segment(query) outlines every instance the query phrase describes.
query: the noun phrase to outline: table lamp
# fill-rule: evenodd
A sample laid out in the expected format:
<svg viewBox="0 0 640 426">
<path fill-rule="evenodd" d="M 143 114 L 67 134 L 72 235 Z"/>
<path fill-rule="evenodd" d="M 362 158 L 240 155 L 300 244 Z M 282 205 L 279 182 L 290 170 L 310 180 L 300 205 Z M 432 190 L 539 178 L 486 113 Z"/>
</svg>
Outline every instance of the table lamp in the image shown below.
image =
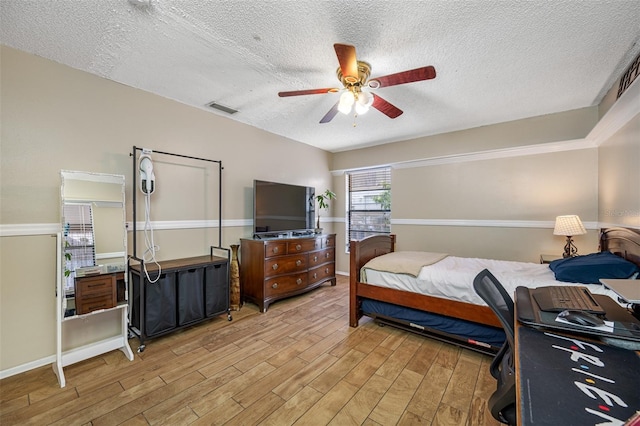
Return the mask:
<svg viewBox="0 0 640 426">
<path fill-rule="evenodd" d="M 565 258 L 577 256 L 577 249 L 573 242 L 572 237 L 573 236 L 586 234 L 586 230 L 578 215 L 564 215 L 556 217 L 555 225 L 553 235 L 559 235 L 566 236 L 566 243 L 564 249 L 563 258 Z"/>
</svg>

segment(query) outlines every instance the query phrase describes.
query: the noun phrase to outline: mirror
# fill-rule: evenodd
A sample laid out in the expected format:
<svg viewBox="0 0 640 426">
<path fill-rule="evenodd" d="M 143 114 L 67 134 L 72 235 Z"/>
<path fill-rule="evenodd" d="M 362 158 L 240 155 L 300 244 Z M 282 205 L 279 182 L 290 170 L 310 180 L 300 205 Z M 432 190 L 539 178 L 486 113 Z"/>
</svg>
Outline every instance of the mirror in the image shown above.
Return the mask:
<svg viewBox="0 0 640 426">
<path fill-rule="evenodd" d="M 114 275 L 117 283 L 117 298 L 119 303 L 126 300 L 126 261 L 127 239 L 125 223 L 125 176 L 75 171 L 61 171 L 61 213 L 63 256 L 62 279 L 65 297 L 69 302 L 65 308 L 65 316 L 76 315 L 75 306 L 72 302 L 75 296 L 77 279 L 85 277 Z"/>
</svg>

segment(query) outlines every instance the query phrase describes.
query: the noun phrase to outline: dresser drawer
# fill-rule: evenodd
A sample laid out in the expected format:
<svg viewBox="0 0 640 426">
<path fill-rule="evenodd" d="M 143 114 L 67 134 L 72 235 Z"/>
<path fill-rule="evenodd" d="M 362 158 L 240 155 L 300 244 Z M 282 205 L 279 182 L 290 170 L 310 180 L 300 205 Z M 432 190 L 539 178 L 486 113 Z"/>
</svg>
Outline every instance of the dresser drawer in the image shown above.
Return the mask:
<svg viewBox="0 0 640 426">
<path fill-rule="evenodd" d="M 310 269 L 308 273 L 308 282 L 313 283 L 317 282 L 326 278 L 332 277 L 336 274 L 334 273 L 335 267 L 335 263 L 323 265 L 316 268 Z"/>
<path fill-rule="evenodd" d="M 335 247 L 335 237 L 334 235 L 330 235 L 323 239 L 323 248 L 331 247 Z"/>
<path fill-rule="evenodd" d="M 269 257 L 285 255 L 286 254 L 287 246 L 286 242 L 282 241 L 270 241 L 265 244 L 265 258 L 269 258 Z"/>
<path fill-rule="evenodd" d="M 110 294 L 107 294 L 94 297 L 86 297 L 80 300 L 76 298 L 76 314 L 80 315 L 89 313 L 97 310 L 113 308 L 115 305 L 113 298 Z"/>
<path fill-rule="evenodd" d="M 272 278 L 265 280 L 265 296 L 270 297 L 295 291 L 300 290 L 305 288 L 308 282 L 307 279 L 307 273 L 295 274 Z"/>
<path fill-rule="evenodd" d="M 327 249 L 310 253 L 309 256 L 309 267 L 312 268 L 318 265 L 331 261 L 333 261 L 334 257 L 334 253 L 335 249 L 333 248 L 329 248 Z"/>
<path fill-rule="evenodd" d="M 302 240 L 296 240 L 288 242 L 287 246 L 288 250 L 288 254 L 303 253 L 315 250 L 316 246 L 316 239 L 304 239 Z"/>
<path fill-rule="evenodd" d="M 265 276 L 273 276 L 307 270 L 308 254 L 302 254 L 298 255 L 283 256 L 269 259 L 265 261 Z"/>
<path fill-rule="evenodd" d="M 81 297 L 79 298 L 100 294 L 115 292 L 116 289 L 115 284 L 115 276 L 111 275 L 105 276 L 98 276 L 77 278 L 75 282 L 76 290 L 75 288 L 76 298 Z"/>
</svg>

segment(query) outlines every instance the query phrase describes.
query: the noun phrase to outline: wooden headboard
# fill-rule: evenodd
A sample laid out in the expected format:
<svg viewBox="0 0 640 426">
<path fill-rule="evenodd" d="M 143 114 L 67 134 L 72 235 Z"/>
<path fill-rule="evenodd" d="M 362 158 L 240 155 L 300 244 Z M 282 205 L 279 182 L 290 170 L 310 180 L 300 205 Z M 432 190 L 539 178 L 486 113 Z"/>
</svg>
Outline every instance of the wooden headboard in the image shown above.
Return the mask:
<svg viewBox="0 0 640 426">
<path fill-rule="evenodd" d="M 615 227 L 613 228 L 602 228 L 600 235 L 600 251 L 608 251 L 617 255 L 629 261 L 634 263 L 640 267 L 640 230 L 629 228 Z"/>
</svg>

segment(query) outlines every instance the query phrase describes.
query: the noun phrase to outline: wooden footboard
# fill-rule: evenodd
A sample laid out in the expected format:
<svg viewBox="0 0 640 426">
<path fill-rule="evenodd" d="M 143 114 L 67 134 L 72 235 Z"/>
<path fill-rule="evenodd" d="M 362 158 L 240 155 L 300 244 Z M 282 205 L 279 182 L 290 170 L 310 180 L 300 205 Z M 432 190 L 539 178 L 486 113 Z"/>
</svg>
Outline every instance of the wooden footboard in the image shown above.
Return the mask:
<svg viewBox="0 0 640 426">
<path fill-rule="evenodd" d="M 350 325 L 357 328 L 359 320 L 362 316 L 359 291 L 360 269 L 371 259 L 378 256 L 395 251 L 395 235 L 374 235 L 361 240 L 351 240 L 350 246 Z"/>
</svg>

